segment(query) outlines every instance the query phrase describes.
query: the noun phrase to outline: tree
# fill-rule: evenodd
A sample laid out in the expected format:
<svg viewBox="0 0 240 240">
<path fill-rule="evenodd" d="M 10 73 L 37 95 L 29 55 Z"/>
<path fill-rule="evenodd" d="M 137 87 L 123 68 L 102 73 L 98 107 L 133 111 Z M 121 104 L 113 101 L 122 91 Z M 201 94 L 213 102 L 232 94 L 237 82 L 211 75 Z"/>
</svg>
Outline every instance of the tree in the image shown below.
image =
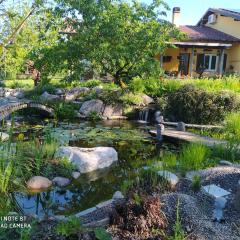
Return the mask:
<svg viewBox="0 0 240 240">
<path fill-rule="evenodd" d="M 150 4 L 144 4 L 134 0 L 129 3 L 119 0 L 57 0 L 58 5 L 55 11 L 63 17 L 67 21 L 66 26 L 71 26 L 71 34 L 54 49 L 44 50 L 42 57 L 38 62 L 39 66 L 45 63 L 45 74 L 53 73 L 61 68 L 68 67 L 76 79 L 85 67 L 86 63 L 91 63 L 92 68 L 96 70 L 100 73 L 107 73 L 113 76 L 117 85 L 124 81 L 126 82 L 137 76 L 146 77 L 154 73 L 159 73 L 160 69 L 159 61 L 155 57 L 156 54 L 163 52 L 172 38 L 179 38 L 179 31 L 170 23 L 161 19 L 166 13 L 160 9 L 168 10 L 168 6 L 162 0 L 155 0 Z M 59 64 L 59 68 L 55 67 L 51 64 L 53 57 Z M 66 18 L 68 15 L 68 22 Z"/>
<path fill-rule="evenodd" d="M 53 46 L 57 42 L 58 36 L 58 29 L 56 27 L 57 22 L 56 18 L 52 15 L 52 11 L 49 10 L 49 8 L 44 6 L 43 2 L 37 1 L 30 5 L 29 5 L 27 1 L 23 2 L 22 9 L 5 9 L 5 21 L 2 25 L 0 34 L 3 40 L 0 44 L 0 53 L 5 53 L 0 55 L 1 60 L 0 65 L 0 69 L 5 71 L 13 77 L 23 69 L 26 65 L 30 52 L 35 51 L 39 51 L 40 49 Z"/>
</svg>

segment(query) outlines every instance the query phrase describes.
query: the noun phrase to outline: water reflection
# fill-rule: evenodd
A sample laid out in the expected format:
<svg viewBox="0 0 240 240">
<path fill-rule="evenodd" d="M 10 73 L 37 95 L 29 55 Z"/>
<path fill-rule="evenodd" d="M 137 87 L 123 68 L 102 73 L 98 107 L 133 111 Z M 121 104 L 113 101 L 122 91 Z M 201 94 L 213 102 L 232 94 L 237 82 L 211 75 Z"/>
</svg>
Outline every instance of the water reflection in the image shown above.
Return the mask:
<svg viewBox="0 0 240 240">
<path fill-rule="evenodd" d="M 145 129 L 140 130 L 138 127 L 143 125 L 128 121 L 108 121 L 95 124 L 85 122 L 77 123 L 60 123 L 56 128 L 52 127 L 50 131 L 60 130 L 65 133 L 70 131 L 81 140 L 71 139 L 71 135 L 65 135 L 70 146 L 86 147 L 105 146 L 113 146 L 117 151 L 119 156 L 119 160 L 109 168 L 81 175 L 79 179 L 75 180 L 66 188 L 61 189 L 55 188 L 50 191 L 46 192 L 32 194 L 28 193 L 16 193 L 15 196 L 19 205 L 26 214 L 35 214 L 39 216 L 52 215 L 67 215 L 72 214 L 93 206 L 102 201 L 110 199 L 115 191 L 120 190 L 123 181 L 138 178 L 139 170 L 143 168 L 148 160 L 156 156 L 163 156 L 165 152 L 173 151 L 175 146 L 165 143 L 154 143 L 147 134 L 141 132 Z"/>
</svg>

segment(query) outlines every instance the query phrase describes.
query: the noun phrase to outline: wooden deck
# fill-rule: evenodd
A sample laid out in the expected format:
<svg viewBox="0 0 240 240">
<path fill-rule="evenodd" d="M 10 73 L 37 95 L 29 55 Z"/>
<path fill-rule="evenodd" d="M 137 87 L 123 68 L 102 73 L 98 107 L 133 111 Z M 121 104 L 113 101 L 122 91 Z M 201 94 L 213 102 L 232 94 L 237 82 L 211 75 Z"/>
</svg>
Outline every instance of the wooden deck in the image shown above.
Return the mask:
<svg viewBox="0 0 240 240">
<path fill-rule="evenodd" d="M 161 134 L 165 137 L 169 139 L 183 141 L 194 143 L 198 142 L 210 147 L 217 145 L 226 145 L 227 143 L 227 141 L 214 139 L 209 137 L 205 137 L 200 135 L 189 132 L 178 131 L 169 129 L 165 129 L 165 131 Z M 156 130 L 153 130 L 149 132 L 151 135 L 156 136 Z"/>
</svg>

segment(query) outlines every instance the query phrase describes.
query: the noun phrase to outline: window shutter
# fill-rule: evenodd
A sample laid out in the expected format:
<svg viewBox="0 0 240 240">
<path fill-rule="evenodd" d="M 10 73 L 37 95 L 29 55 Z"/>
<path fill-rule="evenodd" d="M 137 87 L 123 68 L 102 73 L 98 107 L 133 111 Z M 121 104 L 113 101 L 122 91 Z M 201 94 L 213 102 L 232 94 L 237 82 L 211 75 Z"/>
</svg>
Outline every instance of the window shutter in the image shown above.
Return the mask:
<svg viewBox="0 0 240 240">
<path fill-rule="evenodd" d="M 224 54 L 224 58 L 223 67 L 223 72 L 227 71 L 226 70 L 227 60 L 227 54 Z"/>
<path fill-rule="evenodd" d="M 197 58 L 196 71 L 202 70 L 204 67 L 204 54 L 197 54 Z"/>
</svg>

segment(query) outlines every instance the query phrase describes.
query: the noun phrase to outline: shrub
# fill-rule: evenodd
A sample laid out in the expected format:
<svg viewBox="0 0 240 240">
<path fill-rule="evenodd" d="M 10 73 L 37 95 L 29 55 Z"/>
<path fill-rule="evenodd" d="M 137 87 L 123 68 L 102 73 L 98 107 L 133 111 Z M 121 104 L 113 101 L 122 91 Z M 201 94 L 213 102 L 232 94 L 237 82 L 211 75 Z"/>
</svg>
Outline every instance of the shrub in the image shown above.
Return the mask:
<svg viewBox="0 0 240 240">
<path fill-rule="evenodd" d="M 76 234 L 84 230 L 83 229 L 82 223 L 80 219 L 76 217 L 72 217 L 66 222 L 61 222 L 57 225 L 56 230 L 57 234 L 58 234 L 62 236 L 68 237 L 72 235 Z"/>
<path fill-rule="evenodd" d="M 99 115 L 96 111 L 93 111 L 89 113 L 88 118 L 91 122 L 95 122 L 100 120 L 101 119 Z"/>
<path fill-rule="evenodd" d="M 74 105 L 69 103 L 70 104 L 61 102 L 59 103 L 54 103 L 56 104 L 52 107 L 54 107 L 55 117 L 57 120 L 70 119 L 74 119 L 76 116 Z"/>
<path fill-rule="evenodd" d="M 88 88 L 99 86 L 102 82 L 100 80 L 92 79 L 91 80 L 76 82 L 72 85 L 74 85 L 84 87 L 90 87 Z"/>
<path fill-rule="evenodd" d="M 112 238 L 110 234 L 103 228 L 96 228 L 94 231 L 95 234 L 97 239 L 100 240 L 112 240 Z"/>
<path fill-rule="evenodd" d="M 142 93 L 146 90 L 145 85 L 145 83 L 143 79 L 139 77 L 134 78 L 131 82 L 130 81 L 129 88 L 130 90 L 135 93 Z"/>
<path fill-rule="evenodd" d="M 239 142 L 240 142 L 240 112 L 236 112 L 238 113 L 232 113 L 228 115 L 227 116 L 225 120 L 226 120 L 225 126 L 225 130 L 227 135 L 227 137 L 229 140 L 233 140 Z"/>
<path fill-rule="evenodd" d="M 188 123 L 195 123 L 204 124 L 215 123 L 223 120 L 226 112 L 230 112 L 238 109 L 240 105 L 239 100 L 234 94 L 227 92 L 209 93 L 196 87 L 192 85 L 187 85 L 182 87 L 176 91 L 168 95 L 168 105 L 166 110 L 166 114 L 171 120 L 178 121 L 182 121 Z"/>
</svg>

